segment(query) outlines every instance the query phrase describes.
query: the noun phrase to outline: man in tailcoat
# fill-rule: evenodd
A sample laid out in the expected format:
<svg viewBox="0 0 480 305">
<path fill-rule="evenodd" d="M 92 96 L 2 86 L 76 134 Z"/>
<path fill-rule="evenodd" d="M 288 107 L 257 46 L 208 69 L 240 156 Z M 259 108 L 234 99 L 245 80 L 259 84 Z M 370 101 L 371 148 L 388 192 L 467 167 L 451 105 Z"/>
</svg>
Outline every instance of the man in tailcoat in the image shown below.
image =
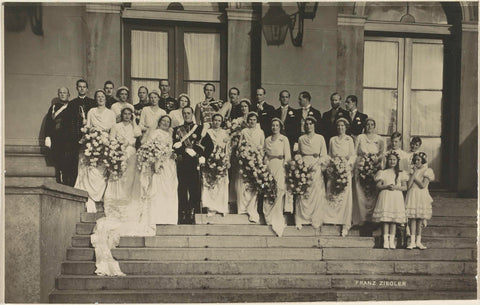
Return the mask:
<svg viewBox="0 0 480 305">
<path fill-rule="evenodd" d="M 300 109 L 298 109 L 296 114 L 297 122 L 297 128 L 299 128 L 301 134 L 305 133 L 304 127 L 305 119 L 309 116 L 313 116 L 317 121 L 315 128 L 315 132 L 319 134 L 323 135 L 323 129 L 321 125 L 321 112 L 311 106 L 311 97 L 310 92 L 304 91 L 299 94 L 299 103 Z"/>
<path fill-rule="evenodd" d="M 332 108 L 328 111 L 323 114 L 322 124 L 324 131 L 324 135 L 326 144 L 328 149 L 330 138 L 331 138 L 337 135 L 336 124 L 336 120 L 342 117 L 347 119 L 348 113 L 347 111 L 340 107 L 341 101 L 341 96 L 337 92 L 333 92 L 330 97 L 331 106 Z"/>
<path fill-rule="evenodd" d="M 73 129 L 74 125 L 71 123 L 75 114 L 69 104 L 69 100 L 70 94 L 68 88 L 62 87 L 58 89 L 58 102 L 50 107 L 46 116 L 45 135 L 45 146 L 51 149 L 55 165 L 55 174 L 57 183 L 61 183 L 70 186 L 74 186 L 77 177 L 78 155 L 78 143 L 75 142 L 73 135 Z"/>
<path fill-rule="evenodd" d="M 346 110 L 348 111 L 347 120 L 348 118 L 350 126 L 346 133 L 356 138 L 359 134 L 363 133 L 368 115 L 362 113 L 357 110 L 357 106 L 358 100 L 355 95 L 349 95 L 345 101 Z"/>
<path fill-rule="evenodd" d="M 252 111 L 257 112 L 259 119 L 260 126 L 264 133 L 266 138 L 272 134 L 271 127 L 271 121 L 275 114 L 275 108 L 271 105 L 265 102 L 266 94 L 266 90 L 261 87 L 256 90 L 256 98 L 257 102 L 252 105 Z"/>
<path fill-rule="evenodd" d="M 233 87 L 229 89 L 229 94 L 228 94 L 230 102 L 232 105 L 230 116 L 231 119 L 235 119 L 239 117 L 243 116 L 240 105 L 240 100 L 239 95 L 240 97 L 240 92 L 238 88 L 234 87 Z"/>
<path fill-rule="evenodd" d="M 282 90 L 279 95 L 279 99 L 281 106 L 276 109 L 274 116 L 282 120 L 284 127 L 284 133 L 288 138 L 291 150 L 293 153 L 293 148 L 295 143 L 297 142 L 300 135 L 300 131 L 299 127 L 300 127 L 297 123 L 298 120 L 296 116 L 298 112 L 297 113 L 297 109 L 290 107 L 289 103 L 290 97 L 290 93 L 286 90 Z"/>
<path fill-rule="evenodd" d="M 195 212 L 201 213 L 201 208 L 200 204 L 201 196 L 200 173 L 198 168 L 200 164 L 205 162 L 205 157 L 207 157 L 213 152 L 213 142 L 209 135 L 203 130 L 203 126 L 193 123 L 193 109 L 189 106 L 183 108 L 182 113 L 184 120 L 184 124 L 175 128 L 173 132 L 173 146 L 177 159 L 178 194 L 179 210 L 179 224 L 195 224 Z"/>
</svg>

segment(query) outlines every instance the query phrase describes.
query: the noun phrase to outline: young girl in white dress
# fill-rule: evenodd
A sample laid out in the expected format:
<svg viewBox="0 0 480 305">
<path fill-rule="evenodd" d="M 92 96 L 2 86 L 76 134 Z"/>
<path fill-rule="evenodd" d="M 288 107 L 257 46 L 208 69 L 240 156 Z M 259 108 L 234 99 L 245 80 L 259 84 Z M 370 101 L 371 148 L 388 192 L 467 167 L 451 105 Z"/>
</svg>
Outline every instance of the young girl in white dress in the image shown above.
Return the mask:
<svg viewBox="0 0 480 305">
<path fill-rule="evenodd" d="M 434 174 L 432 169 L 428 168 L 427 161 L 427 155 L 422 152 L 413 154 L 412 162 L 414 166 L 414 171 L 408 182 L 408 189 L 406 197 L 406 215 L 409 219 L 411 239 L 407 249 L 412 249 L 416 247 L 423 250 L 427 248 L 421 243 L 422 226 L 424 221 L 430 219 L 432 215 L 432 204 L 433 200 L 428 191 L 428 183 L 434 179 Z"/>
<path fill-rule="evenodd" d="M 396 152 L 391 151 L 386 158 L 386 169 L 378 172 L 375 178 L 377 183 L 377 187 L 380 191 L 372 217 L 372 221 L 382 223 L 383 227 L 383 235 L 384 241 L 383 248 L 396 249 L 395 242 L 396 224 L 402 224 L 406 223 L 405 204 L 402 192 L 407 190 L 408 173 L 399 170 L 399 164 L 400 158 Z"/>
</svg>

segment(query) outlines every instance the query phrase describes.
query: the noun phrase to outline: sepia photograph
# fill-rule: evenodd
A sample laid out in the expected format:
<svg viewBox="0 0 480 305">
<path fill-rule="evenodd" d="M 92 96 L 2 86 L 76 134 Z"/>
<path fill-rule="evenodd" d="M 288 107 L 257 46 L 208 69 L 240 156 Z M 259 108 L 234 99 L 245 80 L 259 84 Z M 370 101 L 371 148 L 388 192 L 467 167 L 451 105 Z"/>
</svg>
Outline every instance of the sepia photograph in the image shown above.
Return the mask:
<svg viewBox="0 0 480 305">
<path fill-rule="evenodd" d="M 2 2 L 3 100 L 3 259 L 3 302 L 10 303 L 235 303 L 477 300 L 478 132 L 478 1 L 310 2 L 165 2 L 55 2 Z"/>
</svg>

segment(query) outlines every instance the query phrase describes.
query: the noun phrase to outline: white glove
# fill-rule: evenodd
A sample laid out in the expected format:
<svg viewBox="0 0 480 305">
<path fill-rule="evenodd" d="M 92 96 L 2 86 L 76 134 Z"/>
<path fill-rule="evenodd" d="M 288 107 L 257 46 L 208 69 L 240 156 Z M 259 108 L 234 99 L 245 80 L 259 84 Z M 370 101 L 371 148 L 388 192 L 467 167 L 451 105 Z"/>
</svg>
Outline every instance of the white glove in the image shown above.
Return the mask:
<svg viewBox="0 0 480 305">
<path fill-rule="evenodd" d="M 51 141 L 50 137 L 46 137 L 45 140 L 45 146 L 49 148 L 51 148 Z"/>
<path fill-rule="evenodd" d="M 180 142 L 176 142 L 173 146 L 174 149 L 179 149 L 182 145 L 182 143 Z"/>
<path fill-rule="evenodd" d="M 189 148 L 187 148 L 186 147 L 185 152 L 191 156 L 192 157 L 193 157 L 197 154 L 196 153 L 193 149 Z"/>
<path fill-rule="evenodd" d="M 200 158 L 199 156 L 199 164 L 204 164 L 205 163 L 205 159 L 202 155 Z"/>
<path fill-rule="evenodd" d="M 298 151 L 299 147 L 298 143 L 294 143 L 293 150 L 294 152 Z"/>
</svg>

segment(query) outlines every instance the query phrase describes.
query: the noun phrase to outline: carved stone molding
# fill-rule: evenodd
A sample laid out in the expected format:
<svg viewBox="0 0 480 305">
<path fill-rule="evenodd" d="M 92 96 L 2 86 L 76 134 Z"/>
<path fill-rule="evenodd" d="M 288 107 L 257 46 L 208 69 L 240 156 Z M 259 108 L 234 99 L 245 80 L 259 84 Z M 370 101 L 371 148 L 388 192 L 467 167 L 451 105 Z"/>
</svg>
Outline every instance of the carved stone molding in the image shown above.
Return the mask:
<svg viewBox="0 0 480 305">
<path fill-rule="evenodd" d="M 112 13 L 116 14 L 120 13 L 122 8 L 120 3 L 87 3 L 86 6 L 86 12 L 91 13 Z"/>
<path fill-rule="evenodd" d="M 241 20 L 246 21 L 259 20 L 259 15 L 252 10 L 253 9 L 249 9 L 241 8 L 242 9 L 234 8 L 227 8 L 226 11 L 228 20 Z"/>
</svg>

